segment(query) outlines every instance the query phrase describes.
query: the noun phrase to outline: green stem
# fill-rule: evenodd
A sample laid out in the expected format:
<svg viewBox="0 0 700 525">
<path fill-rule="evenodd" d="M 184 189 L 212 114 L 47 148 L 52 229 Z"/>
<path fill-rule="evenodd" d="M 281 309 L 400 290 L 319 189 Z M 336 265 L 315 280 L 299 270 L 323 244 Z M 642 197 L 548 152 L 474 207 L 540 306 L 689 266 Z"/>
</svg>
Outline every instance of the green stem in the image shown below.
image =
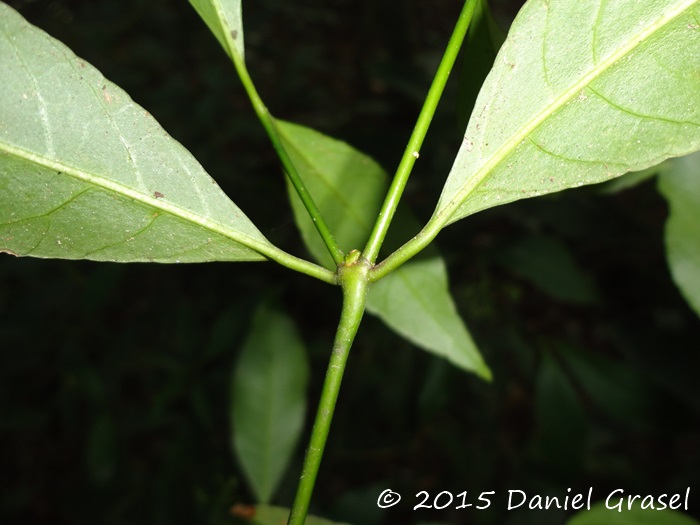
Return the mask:
<svg viewBox="0 0 700 525">
<path fill-rule="evenodd" d="M 305 458 L 297 491 L 287 525 L 304 525 L 320 464 L 327 439 L 344 371 L 351 346 L 363 315 L 369 283 L 368 275 L 370 264 L 354 250 L 348 254 L 347 262 L 339 267 L 339 277 L 343 292 L 343 305 L 340 320 L 321 395 L 317 412 Z"/>
<path fill-rule="evenodd" d="M 316 227 L 336 265 L 342 264 L 344 260 L 344 253 L 336 241 L 317 206 L 304 184 L 302 179 L 283 145 L 273 117 L 263 102 L 254 85 L 242 58 L 238 53 L 232 40 L 228 43 L 231 56 L 238 74 L 259 119 L 272 143 L 288 177 L 313 221 Z M 232 38 L 228 34 L 227 39 Z"/>
<path fill-rule="evenodd" d="M 430 244 L 441 230 L 447 221 L 448 215 L 443 221 L 441 216 L 437 221 L 432 219 L 419 233 L 380 263 L 372 267 L 369 274 L 371 282 L 376 282 L 390 273 L 406 262 Z"/>
<path fill-rule="evenodd" d="M 266 257 L 276 262 L 281 265 L 296 271 L 318 279 L 324 282 L 335 285 L 339 284 L 337 274 L 321 266 L 306 260 L 294 256 L 274 246 L 262 246 L 253 248 Z"/>
<path fill-rule="evenodd" d="M 402 194 L 414 165 L 449 76 L 469 27 L 476 4 L 476 0 L 466 0 L 433 81 L 392 183 L 389 189 L 376 223 L 365 248 L 363 254 L 371 263 L 375 262 L 399 203 Z"/>
</svg>

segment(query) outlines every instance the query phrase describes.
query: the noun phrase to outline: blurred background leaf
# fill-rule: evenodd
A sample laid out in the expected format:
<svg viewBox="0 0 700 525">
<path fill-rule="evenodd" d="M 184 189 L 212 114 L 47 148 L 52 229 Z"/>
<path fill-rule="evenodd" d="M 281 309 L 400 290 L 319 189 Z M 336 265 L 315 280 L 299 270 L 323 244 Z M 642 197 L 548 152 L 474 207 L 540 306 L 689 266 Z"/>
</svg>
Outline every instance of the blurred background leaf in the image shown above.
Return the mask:
<svg viewBox="0 0 700 525">
<path fill-rule="evenodd" d="M 457 112 L 459 126 L 462 130 L 466 129 L 469 118 L 484 80 L 491 69 L 497 53 L 505 39 L 506 34 L 499 26 L 492 15 L 488 0 L 476 0 L 476 5 L 465 42 L 460 72 Z"/>
<path fill-rule="evenodd" d="M 642 509 L 638 501 L 631 509 L 627 510 L 627 503 L 625 500 L 622 511 L 607 508 L 604 502 L 593 505 L 590 510 L 582 510 L 569 520 L 566 525 L 698 525 L 697 521 L 677 511 L 667 509 L 663 510 L 653 509 Z M 610 504 L 616 504 L 619 498 L 615 498 Z"/>
<path fill-rule="evenodd" d="M 545 354 L 536 378 L 535 403 L 535 415 L 537 424 L 536 445 L 547 463 L 550 471 L 554 473 L 554 478 L 569 479 L 580 473 L 584 460 L 588 438 L 587 433 L 588 426 L 584 408 L 574 387 L 550 354 Z"/>
<path fill-rule="evenodd" d="M 665 238 L 668 261 L 674 280 L 688 302 L 700 316 L 700 152 L 688 156 L 671 160 L 659 178 L 659 189 L 669 203 L 670 215 L 666 224 Z"/>
<path fill-rule="evenodd" d="M 232 379 L 232 391 L 231 414 L 233 448 L 258 502 L 269 503 L 288 466 L 295 448 L 304 429 L 309 364 L 304 345 L 292 320 L 284 313 L 263 304 L 252 319 L 249 334 L 242 348 Z"/>
<path fill-rule="evenodd" d="M 555 299 L 576 303 L 592 303 L 599 297 L 595 284 L 575 260 L 568 249 L 562 242 L 555 238 L 543 236 L 533 236 L 519 239 L 514 243 L 504 248 L 498 255 L 498 262 L 513 272 L 525 278 L 538 288 Z"/>
</svg>

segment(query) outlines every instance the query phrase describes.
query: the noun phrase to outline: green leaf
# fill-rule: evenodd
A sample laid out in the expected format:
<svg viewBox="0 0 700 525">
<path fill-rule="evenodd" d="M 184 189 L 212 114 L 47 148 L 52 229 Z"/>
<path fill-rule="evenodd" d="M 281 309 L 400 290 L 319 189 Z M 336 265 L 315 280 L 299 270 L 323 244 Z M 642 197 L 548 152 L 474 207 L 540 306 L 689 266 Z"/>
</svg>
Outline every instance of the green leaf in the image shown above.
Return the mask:
<svg viewBox="0 0 700 525">
<path fill-rule="evenodd" d="M 477 347 L 458 313 L 448 287 L 447 269 L 442 258 L 437 255 L 428 258 L 413 260 L 397 269 L 393 273 L 371 286 L 367 300 L 367 310 L 383 320 L 388 326 L 419 347 L 445 358 L 457 367 L 474 372 L 486 380 L 491 380 L 491 373 L 480 354 Z"/>
<path fill-rule="evenodd" d="M 305 347 L 291 318 L 263 304 L 253 319 L 250 333 L 243 347 L 233 378 L 231 413 L 233 432 L 233 448 L 259 502 L 268 503 L 286 469 L 303 429 L 306 406 L 306 391 L 309 369 Z"/>
<path fill-rule="evenodd" d="M 467 131 L 431 222 L 447 224 L 484 209 L 516 200 L 607 180 L 633 170 L 641 170 L 671 157 L 693 152 L 700 147 L 700 75 L 698 53 L 700 46 L 700 0 L 663 0 L 606 2 L 602 0 L 529 0 L 518 15 L 477 100 Z"/>
<path fill-rule="evenodd" d="M 670 215 L 666 223 L 665 238 L 667 257 L 673 279 L 692 308 L 700 315 L 700 153 L 672 160 L 659 178 L 659 189 L 669 203 Z"/>
<path fill-rule="evenodd" d="M 250 513 L 254 515 L 249 518 L 251 525 L 286 525 L 290 509 L 280 507 L 264 505 L 260 505 L 253 508 Z M 311 515 L 307 515 L 305 522 L 306 525 L 348 525 L 337 522 L 334 522 Z"/>
<path fill-rule="evenodd" d="M 388 185 L 386 173 L 374 160 L 341 141 L 335 140 L 309 128 L 291 123 L 277 120 L 276 125 L 286 150 L 338 242 L 345 253 L 363 246 L 372 228 L 374 219 L 379 212 Z M 313 257 L 327 268 L 335 270 L 335 265 L 302 202 L 288 181 L 289 195 L 295 218 L 305 244 Z"/>
<path fill-rule="evenodd" d="M 0 96 L 0 249 L 20 255 L 114 261 L 197 262 L 219 260 L 262 260 L 261 252 L 276 250 L 223 192 L 186 149 L 166 133 L 147 111 L 134 103 L 129 96 L 59 42 L 31 25 L 6 5 L 0 3 L 0 69 L 4 81 Z"/>
<path fill-rule="evenodd" d="M 276 121 L 286 149 L 340 245 L 346 251 L 363 246 L 369 235 L 388 186 L 388 177 L 382 168 L 373 160 L 350 146 L 308 128 L 286 122 Z M 448 289 L 446 267 L 441 257 L 433 250 L 428 260 L 411 261 L 371 286 L 367 301 L 367 311 L 383 320 L 390 328 L 423 349 L 446 358 L 458 367 L 475 372 L 488 379 L 491 375 L 457 311 Z M 300 200 L 289 184 L 289 193 L 295 218 L 305 243 L 312 255 L 329 269 L 335 266 Z M 416 221 L 399 213 L 392 226 L 417 231 Z"/>
<path fill-rule="evenodd" d="M 603 415 L 628 429 L 643 431 L 653 425 L 651 415 L 655 393 L 648 378 L 635 367 L 628 366 L 608 356 L 580 349 L 561 346 L 558 353 L 561 363 L 578 386 L 590 407 L 594 407 L 595 413 Z"/>
<path fill-rule="evenodd" d="M 677 511 L 667 509 L 661 510 L 648 508 L 643 510 L 638 499 L 632 509 L 628 510 L 627 503 L 628 493 L 616 493 L 611 499 L 609 504 L 613 506 L 617 504 L 620 498 L 624 496 L 622 511 L 618 512 L 617 507 L 611 509 L 607 508 L 605 502 L 600 502 L 592 505 L 590 510 L 581 510 L 567 521 L 566 525 L 699 525 L 698 521 Z M 667 504 L 670 496 L 666 500 Z"/>
<path fill-rule="evenodd" d="M 243 60 L 245 57 L 244 38 L 242 21 L 241 6 L 241 0 L 188 0 L 207 25 L 229 56 L 233 59 L 231 50 L 234 49 Z"/>
</svg>

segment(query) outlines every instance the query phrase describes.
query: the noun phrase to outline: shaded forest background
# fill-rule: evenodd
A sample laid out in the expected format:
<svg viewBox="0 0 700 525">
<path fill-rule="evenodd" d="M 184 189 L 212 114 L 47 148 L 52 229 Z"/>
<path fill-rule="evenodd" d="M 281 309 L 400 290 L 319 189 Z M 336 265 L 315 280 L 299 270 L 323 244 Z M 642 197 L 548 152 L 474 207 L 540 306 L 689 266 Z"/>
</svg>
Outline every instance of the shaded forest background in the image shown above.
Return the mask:
<svg viewBox="0 0 700 525">
<path fill-rule="evenodd" d="M 663 230 L 667 209 L 652 180 L 614 195 L 591 187 L 488 210 L 447 229 L 436 240 L 450 268 L 451 286 L 459 309 L 495 374 L 489 385 L 402 341 L 374 318 L 366 316 L 349 363 L 314 502 L 314 512 L 358 525 L 395 525 L 434 521 L 471 524 L 561 525 L 567 512 L 505 512 L 507 489 L 554 495 L 593 489 L 600 498 L 616 488 L 640 495 L 700 490 L 700 323 L 671 281 L 664 255 Z M 252 500 L 231 450 L 228 407 L 231 373 L 251 316 L 261 299 L 271 297 L 291 313 L 306 340 L 313 364 L 309 406 L 315 408 L 339 311 L 339 291 L 271 264 L 127 265 L 24 259 L 0 256 L 0 522 L 10 524 L 235 524 L 229 508 Z M 275 116 L 316 128 L 369 153 L 391 172 L 397 164 L 461 5 L 447 0 L 260 0 L 244 4 L 247 64 L 262 96 Z M 8 2 L 33 23 L 64 42 L 126 91 L 189 149 L 271 241 L 293 253 L 306 256 L 286 200 L 283 175 L 229 62 L 185 0 L 20 0 Z M 406 203 L 423 221 L 429 218 L 460 142 L 465 115 L 456 115 L 460 72 L 456 70 L 406 193 Z M 413 495 L 419 491 L 497 491 L 489 511 L 412 512 Z M 275 503 L 290 504 L 303 451 L 301 445 Z M 385 512 L 376 508 L 376 498 L 385 487 L 403 493 L 406 503 Z M 495 18 L 505 29 L 519 7 L 516 2 L 493 2 Z M 700 518 L 700 505 L 691 497 L 691 513 Z"/>
</svg>

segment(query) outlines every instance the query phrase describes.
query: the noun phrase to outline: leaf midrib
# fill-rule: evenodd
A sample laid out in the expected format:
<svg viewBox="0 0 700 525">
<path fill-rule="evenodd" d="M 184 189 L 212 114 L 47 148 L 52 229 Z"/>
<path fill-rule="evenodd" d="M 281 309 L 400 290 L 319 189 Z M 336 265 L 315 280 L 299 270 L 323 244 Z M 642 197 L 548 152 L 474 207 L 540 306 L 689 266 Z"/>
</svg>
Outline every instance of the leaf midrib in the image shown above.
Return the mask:
<svg viewBox="0 0 700 525">
<path fill-rule="evenodd" d="M 643 30 L 628 38 L 627 43 L 603 61 L 592 68 L 590 72 L 585 75 L 566 90 L 541 112 L 536 114 L 496 151 L 487 162 L 480 167 L 472 176 L 467 176 L 467 180 L 453 198 L 438 211 L 430 222 L 438 223 L 443 226 L 460 219 L 451 219 L 476 188 L 482 184 L 493 172 L 517 147 L 524 140 L 545 121 L 576 96 L 583 89 L 604 74 L 616 63 L 630 53 L 640 45 L 646 43 L 649 37 L 686 12 L 691 7 L 696 4 L 699 0 L 689 0 L 680 4 L 670 13 L 663 13 L 657 21 L 646 26 Z"/>
<path fill-rule="evenodd" d="M 24 161 L 28 161 L 42 167 L 56 171 L 62 174 L 113 192 L 198 225 L 212 232 L 223 236 L 241 244 L 267 257 L 272 251 L 271 246 L 242 233 L 235 231 L 220 223 L 192 212 L 182 207 L 166 201 L 161 198 L 152 197 L 127 186 L 73 167 L 5 142 L 0 141 L 0 151 Z"/>
</svg>

